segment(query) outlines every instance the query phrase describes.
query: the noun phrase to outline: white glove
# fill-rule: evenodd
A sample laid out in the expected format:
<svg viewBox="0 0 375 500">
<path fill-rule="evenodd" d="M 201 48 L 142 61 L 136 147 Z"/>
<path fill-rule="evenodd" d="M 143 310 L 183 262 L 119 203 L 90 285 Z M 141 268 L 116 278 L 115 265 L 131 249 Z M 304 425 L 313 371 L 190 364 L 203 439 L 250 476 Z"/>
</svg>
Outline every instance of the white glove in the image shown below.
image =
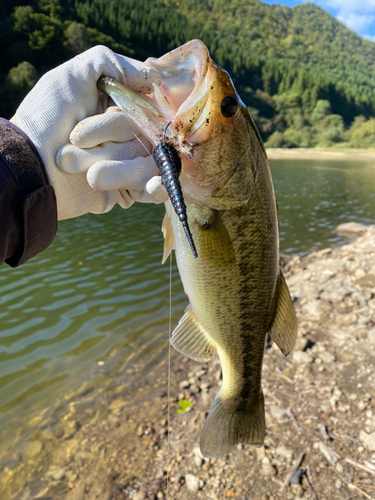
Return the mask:
<svg viewBox="0 0 375 500">
<path fill-rule="evenodd" d="M 160 202 L 166 200 L 158 178 L 152 178 L 159 173 L 153 161 L 144 148 L 131 131 L 131 123 L 124 113 L 116 113 L 122 118 L 112 118 L 110 112 L 97 116 L 91 116 L 107 110 L 109 98 L 97 90 L 96 83 L 100 76 L 109 75 L 136 91 L 146 93 L 152 92 L 152 83 L 160 84 L 160 77 L 157 72 L 143 63 L 117 54 L 103 46 L 97 46 L 79 55 L 44 75 L 20 105 L 11 121 L 24 131 L 35 145 L 45 165 L 50 182 L 56 191 L 58 220 L 76 217 L 85 213 L 103 213 L 108 211 L 117 203 L 127 209 L 135 200 Z M 122 142 L 112 144 L 111 134 L 114 128 L 112 120 L 120 120 L 125 139 L 119 129 L 114 138 Z M 73 145 L 68 144 L 71 131 Z M 147 149 L 150 145 L 141 137 Z M 83 145 L 87 150 L 78 149 Z"/>
<path fill-rule="evenodd" d="M 58 167 L 63 171 L 70 174 L 75 173 L 87 172 L 87 181 L 93 189 L 101 191 L 122 190 L 126 187 L 128 193 L 121 193 L 123 197 L 130 198 L 129 202 L 162 203 L 168 199 L 167 192 L 162 184 L 159 172 L 151 155 L 152 145 L 143 135 L 137 137 L 131 122 L 127 115 L 115 106 L 109 106 L 105 113 L 89 117 L 78 123 L 70 135 L 70 144 L 63 146 L 59 151 L 56 159 Z M 121 160 L 125 158 L 134 158 L 134 160 Z"/>
</svg>

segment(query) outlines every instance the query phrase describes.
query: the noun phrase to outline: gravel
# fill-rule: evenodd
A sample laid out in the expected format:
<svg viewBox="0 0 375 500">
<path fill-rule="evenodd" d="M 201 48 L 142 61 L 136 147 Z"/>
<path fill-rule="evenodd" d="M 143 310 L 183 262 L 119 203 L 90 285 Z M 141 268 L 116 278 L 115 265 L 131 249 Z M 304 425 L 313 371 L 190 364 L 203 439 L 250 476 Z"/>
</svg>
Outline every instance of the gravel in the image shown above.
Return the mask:
<svg viewBox="0 0 375 500">
<path fill-rule="evenodd" d="M 267 432 L 264 447 L 239 446 L 229 456 L 215 460 L 203 459 L 199 449 L 199 435 L 211 403 L 222 382 L 220 365 L 217 357 L 206 364 L 200 364 L 172 352 L 168 443 L 168 407 L 167 372 L 165 360 L 158 362 L 145 376 L 135 363 L 133 377 L 139 377 L 139 388 L 132 386 L 126 370 L 99 391 L 88 390 L 87 383 L 80 392 L 64 398 L 58 414 L 52 411 L 49 419 L 33 420 L 32 439 L 0 461 L 0 496 L 2 500 L 45 498 L 72 500 L 152 500 L 166 498 L 167 476 L 169 497 L 174 500 L 247 499 L 277 500 L 282 486 L 293 470 L 295 461 L 304 454 L 303 462 L 297 465 L 300 483 L 285 486 L 283 500 L 316 498 L 338 500 L 355 496 L 369 498 L 374 495 L 374 477 L 371 466 L 375 467 L 375 281 L 375 227 L 370 227 L 354 241 L 337 249 L 325 249 L 303 257 L 295 256 L 283 258 L 284 272 L 295 304 L 299 325 L 296 350 L 285 358 L 273 343 L 266 348 L 263 375 Z M 179 395 L 193 403 L 191 411 L 177 414 Z"/>
</svg>

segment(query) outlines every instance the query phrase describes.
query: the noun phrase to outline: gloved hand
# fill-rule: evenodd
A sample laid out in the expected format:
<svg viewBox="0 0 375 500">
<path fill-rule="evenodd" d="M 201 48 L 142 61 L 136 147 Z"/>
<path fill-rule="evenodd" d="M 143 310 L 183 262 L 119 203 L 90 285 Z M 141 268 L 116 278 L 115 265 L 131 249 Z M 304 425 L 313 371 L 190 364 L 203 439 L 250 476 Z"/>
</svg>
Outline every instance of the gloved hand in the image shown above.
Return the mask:
<svg viewBox="0 0 375 500">
<path fill-rule="evenodd" d="M 11 121 L 27 134 L 37 149 L 45 165 L 50 182 L 56 191 L 58 220 L 76 217 L 85 213 L 103 213 L 108 211 L 117 203 L 126 209 L 137 200 L 147 202 L 163 202 L 167 197 L 161 185 L 157 168 L 146 149 L 149 145 L 143 137 L 141 143 L 133 134 L 130 120 L 124 113 L 116 112 L 114 107 L 108 108 L 109 98 L 97 90 L 96 83 L 100 76 L 106 75 L 111 76 L 136 91 L 147 93 L 152 92 L 152 82 L 159 83 L 161 78 L 156 71 L 143 63 L 117 54 L 103 46 L 97 46 L 79 55 L 44 75 L 20 105 Z"/>
</svg>

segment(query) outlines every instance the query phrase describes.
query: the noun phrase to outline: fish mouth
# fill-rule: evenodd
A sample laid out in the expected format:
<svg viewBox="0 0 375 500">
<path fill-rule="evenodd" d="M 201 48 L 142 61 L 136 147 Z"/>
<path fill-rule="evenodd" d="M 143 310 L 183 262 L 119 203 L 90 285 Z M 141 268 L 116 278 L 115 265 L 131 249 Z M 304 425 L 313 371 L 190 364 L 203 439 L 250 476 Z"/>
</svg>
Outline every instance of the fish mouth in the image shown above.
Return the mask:
<svg viewBox="0 0 375 500">
<path fill-rule="evenodd" d="M 155 146 L 161 142 L 166 127 L 170 123 L 166 133 L 166 138 L 176 146 L 180 152 L 188 157 L 192 157 L 192 146 L 207 141 L 210 135 L 207 129 L 210 112 L 208 108 L 215 78 L 217 66 L 212 60 L 206 46 L 199 40 L 193 40 L 158 58 L 149 58 L 144 62 L 157 70 L 161 77 L 160 87 L 153 83 L 153 92 L 147 95 L 137 93 L 125 87 L 115 80 L 109 77 L 103 77 L 99 79 L 98 88 L 109 95 L 112 99 L 132 120 L 135 125 Z M 204 134 L 202 131 L 203 125 L 206 125 Z"/>
</svg>

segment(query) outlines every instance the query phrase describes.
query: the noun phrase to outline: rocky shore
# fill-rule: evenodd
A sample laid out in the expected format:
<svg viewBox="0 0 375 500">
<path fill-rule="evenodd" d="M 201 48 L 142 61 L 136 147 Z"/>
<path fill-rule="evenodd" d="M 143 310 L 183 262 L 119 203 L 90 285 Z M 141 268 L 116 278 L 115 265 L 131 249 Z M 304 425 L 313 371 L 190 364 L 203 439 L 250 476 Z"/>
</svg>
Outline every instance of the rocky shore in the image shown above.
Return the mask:
<svg viewBox="0 0 375 500">
<path fill-rule="evenodd" d="M 168 409 L 167 360 L 157 365 L 140 389 L 134 390 L 126 384 L 126 377 L 99 394 L 84 390 L 70 397 L 67 414 L 57 422 L 45 421 L 35 422 L 35 435 L 16 456 L 12 457 L 0 475 L 0 499 L 5 500 L 59 500 L 144 500 L 169 499 L 232 499 L 245 500 L 300 499 L 341 500 L 375 498 L 375 227 L 370 227 L 349 244 L 336 249 L 325 249 L 302 258 L 297 256 L 284 258 L 284 271 L 295 305 L 299 321 L 299 332 L 295 350 L 286 359 L 272 342 L 268 342 L 264 359 L 263 382 L 266 404 L 267 433 L 264 447 L 239 446 L 229 457 L 208 461 L 201 456 L 198 445 L 199 433 L 213 398 L 222 382 L 218 359 L 203 366 L 173 352 L 171 362 L 169 459 L 168 454 Z M 183 400 L 190 402 L 186 411 L 182 411 Z"/>
<path fill-rule="evenodd" d="M 346 160 L 375 162 L 375 149 L 337 148 L 332 147 L 330 148 L 267 148 L 267 155 L 269 160 L 278 160 L 295 159 L 304 160 L 308 159 L 315 160 Z"/>
</svg>

